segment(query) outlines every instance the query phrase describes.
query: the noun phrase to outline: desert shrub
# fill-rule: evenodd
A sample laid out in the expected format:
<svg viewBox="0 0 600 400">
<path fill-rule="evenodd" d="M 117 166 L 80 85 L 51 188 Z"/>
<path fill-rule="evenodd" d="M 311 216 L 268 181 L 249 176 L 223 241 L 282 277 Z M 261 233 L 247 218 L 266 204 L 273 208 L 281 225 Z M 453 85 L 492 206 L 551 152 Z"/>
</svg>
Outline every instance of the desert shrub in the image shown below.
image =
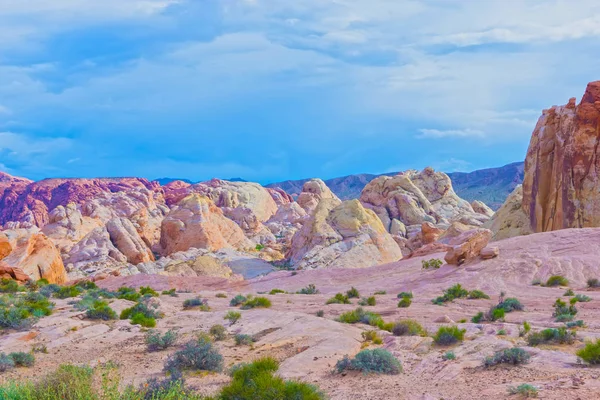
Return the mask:
<svg viewBox="0 0 600 400">
<path fill-rule="evenodd" d="M 572 320 L 575 315 L 576 315 L 578 311 L 574 304 L 575 304 L 577 299 L 573 298 L 571 304 L 567 306 L 567 303 L 561 300 L 562 299 L 557 299 L 553 306 L 554 308 L 553 317 L 555 317 L 557 322 L 561 322 L 568 321 Z"/>
<path fill-rule="evenodd" d="M 507 335 L 507 333 L 505 329 L 500 329 L 497 333 L 498 336 L 503 336 Z"/>
<path fill-rule="evenodd" d="M 178 351 L 168 358 L 163 369 L 170 372 L 174 371 L 191 370 L 202 370 L 220 372 L 223 368 L 223 358 L 215 348 L 212 342 L 202 339 L 195 341 L 190 341 L 185 344 L 182 349 Z"/>
<path fill-rule="evenodd" d="M 141 298 L 141 294 L 137 292 L 134 288 L 126 287 L 120 287 L 117 291 L 117 298 L 136 302 Z"/>
<path fill-rule="evenodd" d="M 30 353 L 20 352 L 14 352 L 9 354 L 9 357 L 11 357 L 14 363 L 14 366 L 19 367 L 32 367 L 35 363 L 35 359 L 34 355 Z"/>
<path fill-rule="evenodd" d="M 229 320 L 231 324 L 232 325 L 236 323 L 241 317 L 241 313 L 234 311 L 228 311 L 224 317 L 225 320 Z"/>
<path fill-rule="evenodd" d="M 161 335 L 161 333 L 152 329 L 151 331 L 147 332 L 145 338 L 145 342 L 147 346 L 147 350 L 151 352 L 156 351 L 163 350 L 175 344 L 176 340 L 177 342 L 178 335 L 177 331 L 170 330 Z"/>
<path fill-rule="evenodd" d="M 571 344 L 575 341 L 576 333 L 568 331 L 566 327 L 557 328 L 551 328 L 545 329 L 539 332 L 532 333 L 527 337 L 527 341 L 530 346 L 536 346 L 540 344 L 547 343 Z"/>
<path fill-rule="evenodd" d="M 141 287 L 139 288 L 139 292 L 141 296 L 145 296 L 158 297 L 159 295 L 159 293 L 149 286 L 145 287 Z"/>
<path fill-rule="evenodd" d="M 595 288 L 600 287 L 600 280 L 596 278 L 591 278 L 587 280 L 587 283 L 588 287 L 593 288 Z"/>
<path fill-rule="evenodd" d="M 569 282 L 565 277 L 559 275 L 556 275 L 549 277 L 546 283 L 546 286 L 550 287 L 561 286 L 568 286 Z"/>
<path fill-rule="evenodd" d="M 213 337 L 215 341 L 221 341 L 226 339 L 227 337 L 227 331 L 225 327 L 221 325 L 217 324 L 218 325 L 214 325 L 210 328 L 209 332 Z"/>
<path fill-rule="evenodd" d="M 238 294 L 230 300 L 230 306 L 234 307 L 242 304 L 247 301 L 247 298 L 244 296 L 240 294 Z"/>
<path fill-rule="evenodd" d="M 413 293 L 411 292 L 402 292 L 397 295 L 397 298 L 401 299 L 404 298 L 408 298 L 412 299 L 413 297 Z"/>
<path fill-rule="evenodd" d="M 75 285 L 73 286 L 64 286 L 59 288 L 59 290 L 54 293 L 54 297 L 61 299 L 63 299 L 75 297 L 79 296 L 83 291 L 83 289 L 79 286 Z"/>
<path fill-rule="evenodd" d="M 374 295 L 385 295 L 388 293 L 384 290 L 381 290 L 374 292 Z"/>
<path fill-rule="evenodd" d="M 123 310 L 120 315 L 120 319 L 128 319 L 132 318 L 136 314 L 140 314 L 140 313 L 149 318 L 153 318 L 155 319 L 163 317 L 154 307 L 148 306 L 145 302 L 141 302 L 129 308 Z"/>
<path fill-rule="evenodd" d="M 470 299 L 490 299 L 490 296 L 480 290 L 474 290 L 469 292 L 468 297 Z"/>
<path fill-rule="evenodd" d="M 360 297 L 360 293 L 359 292 L 355 287 L 351 287 L 351 289 L 346 292 L 348 298 L 358 298 Z"/>
<path fill-rule="evenodd" d="M 122 400 L 155 400 L 164 399 L 175 400 L 192 399 L 201 400 L 200 396 L 195 394 L 190 390 L 186 388 L 182 373 L 177 372 L 173 372 L 168 377 L 163 379 L 153 378 L 149 379 L 137 391 L 130 388 L 121 397 Z"/>
<path fill-rule="evenodd" d="M 273 374 L 278 370 L 278 362 L 272 358 L 262 358 L 250 364 L 242 364 L 234 367 L 231 372 L 232 380 L 227 386 L 223 387 L 217 397 L 221 400 L 279 399 L 302 400 L 325 400 L 326 396 L 318 390 L 318 388 L 312 385 L 291 380 L 287 381 Z"/>
<path fill-rule="evenodd" d="M 525 308 L 523 306 L 518 299 L 514 298 L 507 298 L 503 300 L 495 307 L 504 309 L 505 312 L 509 313 L 515 311 L 521 311 Z"/>
<path fill-rule="evenodd" d="M 172 289 L 162 291 L 161 294 L 163 295 L 167 295 L 173 297 L 177 297 L 176 289 L 174 288 L 170 288 Z"/>
<path fill-rule="evenodd" d="M 152 317 L 149 317 L 139 312 L 132 315 L 131 320 L 131 324 L 136 325 L 141 325 L 142 327 L 149 328 L 154 328 L 156 325 L 156 319 Z"/>
<path fill-rule="evenodd" d="M 455 299 L 468 297 L 469 292 L 463 288 L 461 284 L 457 284 L 445 290 L 443 295 L 431 301 L 434 304 L 440 305 L 444 303 L 453 301 Z"/>
<path fill-rule="evenodd" d="M 524 350 L 520 348 L 516 347 L 516 348 L 505 349 L 497 352 L 492 356 L 488 356 L 484 359 L 483 364 L 485 367 L 489 367 L 500 364 L 507 364 L 518 365 L 528 363 L 530 359 L 530 354 Z"/>
<path fill-rule="evenodd" d="M 346 323 L 350 324 L 361 323 L 373 326 L 379 326 L 384 324 L 384 322 L 380 315 L 378 314 L 366 311 L 361 307 L 356 308 L 358 309 L 341 314 L 338 320 L 339 322 Z"/>
<path fill-rule="evenodd" d="M 319 310 L 316 312 L 316 316 L 319 317 L 324 317 L 325 314 L 323 310 Z"/>
<path fill-rule="evenodd" d="M 296 293 L 299 294 L 303 294 L 310 295 L 319 294 L 319 291 L 314 284 L 310 284 L 305 288 L 303 288 Z"/>
<path fill-rule="evenodd" d="M 509 387 L 508 390 L 509 394 L 513 395 L 517 395 L 517 394 L 525 398 L 533 398 L 537 397 L 538 393 L 538 389 L 534 386 L 529 384 L 522 384 L 515 387 Z"/>
<path fill-rule="evenodd" d="M 479 323 L 485 320 L 485 317 L 483 312 L 478 312 L 475 316 L 471 318 L 471 322 L 475 323 Z"/>
<path fill-rule="evenodd" d="M 411 298 L 405 297 L 398 302 L 397 307 L 400 308 L 409 308 L 412 303 L 412 302 Z"/>
<path fill-rule="evenodd" d="M 40 288 L 39 293 L 40 294 L 48 298 L 53 296 L 55 293 L 59 291 L 61 287 L 59 285 L 55 284 L 50 284 L 44 286 Z"/>
<path fill-rule="evenodd" d="M 384 349 L 379 348 L 371 350 L 367 349 L 360 351 L 352 360 L 346 355 L 342 360 L 338 361 L 335 368 L 338 374 L 347 370 L 353 370 L 360 371 L 366 374 L 370 373 L 396 375 L 402 372 L 402 367 L 400 361 L 395 358 L 390 352 Z"/>
<path fill-rule="evenodd" d="M 437 333 L 433 336 L 434 342 L 440 345 L 449 345 L 457 343 L 463 341 L 466 330 L 464 329 L 460 329 L 456 326 L 443 326 L 438 329 Z"/>
<path fill-rule="evenodd" d="M 600 339 L 597 339 L 596 342 L 587 342 L 584 348 L 577 351 L 577 356 L 587 363 L 595 365 L 600 364 Z"/>
<path fill-rule="evenodd" d="M 442 265 L 443 264 L 442 260 L 438 259 L 431 259 L 429 260 L 423 260 L 422 263 L 422 269 L 439 269 Z"/>
<path fill-rule="evenodd" d="M 198 297 L 190 299 L 186 299 L 183 304 L 183 308 L 187 310 L 189 309 L 196 308 L 200 309 L 202 311 L 209 311 L 210 307 L 208 306 L 208 302 L 206 299 L 202 299 Z"/>
<path fill-rule="evenodd" d="M 589 296 L 581 294 L 577 294 L 574 298 L 579 302 L 589 302 L 592 300 Z"/>
<path fill-rule="evenodd" d="M 214 296 L 217 298 L 226 298 L 228 297 L 226 293 L 218 293 Z"/>
<path fill-rule="evenodd" d="M 269 293 L 269 295 L 273 295 L 281 293 L 286 293 L 286 291 L 279 289 L 272 289 Z"/>
<path fill-rule="evenodd" d="M 253 298 L 248 300 L 243 304 L 241 308 L 243 309 L 262 308 L 270 308 L 271 306 L 271 302 L 268 298 L 264 297 L 255 297 Z"/>
<path fill-rule="evenodd" d="M 531 283 L 533 286 L 537 286 L 541 285 L 541 280 L 538 278 L 535 279 L 531 281 L 533 282 Z"/>
<path fill-rule="evenodd" d="M 456 358 L 456 356 L 454 352 L 452 351 L 448 351 L 442 356 L 443 360 L 455 360 Z"/>
<path fill-rule="evenodd" d="M 519 329 L 519 336 L 522 337 L 523 337 L 530 332 L 531 328 L 531 326 L 529 322 L 525 321 L 523 323 L 523 327 Z"/>
<path fill-rule="evenodd" d="M 362 298 L 358 303 L 358 305 L 363 306 L 375 306 L 376 304 L 376 298 L 373 296 L 371 296 L 367 298 Z"/>
<path fill-rule="evenodd" d="M 39 353 L 46 354 L 48 353 L 47 348 L 47 346 L 43 344 L 34 344 L 32 347 L 32 353 Z"/>
<path fill-rule="evenodd" d="M 0 280 L 0 293 L 15 293 L 26 290 L 25 288 L 20 286 L 15 280 L 4 278 Z"/>
<path fill-rule="evenodd" d="M 573 290 L 569 288 L 570 289 L 567 289 L 563 295 L 563 296 L 568 297 L 574 296 L 575 295 Z"/>
<path fill-rule="evenodd" d="M 75 284 L 75 286 L 77 286 L 84 290 L 94 290 L 98 289 L 98 287 L 95 282 L 88 280 L 84 280 Z"/>
<path fill-rule="evenodd" d="M 502 308 L 495 308 L 491 310 L 491 316 L 490 314 L 491 320 L 492 321 L 503 320 L 505 316 L 505 310 Z"/>
<path fill-rule="evenodd" d="M 237 345 L 251 345 L 255 342 L 252 336 L 247 334 L 236 334 L 234 338 L 236 346 Z"/>
<path fill-rule="evenodd" d="M 261 244 L 257 244 L 255 247 L 255 248 L 256 251 L 260 251 L 264 249 L 265 247 L 265 246 Z"/>
<path fill-rule="evenodd" d="M 52 303 L 44 296 L 38 293 L 30 292 L 24 295 L 7 294 L 0 297 L 0 328 L 5 328 L 21 330 L 29 329 L 39 318 L 50 315 L 54 307 L 54 303 Z"/>
<path fill-rule="evenodd" d="M 0 353 L 0 373 L 5 372 L 14 368 L 15 367 L 15 363 L 12 357 L 11 356 L 4 353 Z"/>
<path fill-rule="evenodd" d="M 361 336 L 365 342 L 372 342 L 375 344 L 382 344 L 382 339 L 379 335 L 376 330 L 372 330 L 370 331 L 366 331 L 362 332 Z"/>
<path fill-rule="evenodd" d="M 105 320 L 103 321 L 113 320 L 117 319 L 117 315 L 115 311 L 110 307 L 106 301 L 100 300 L 95 300 L 90 307 L 86 310 L 86 318 L 94 320 Z"/>
<path fill-rule="evenodd" d="M 331 298 L 326 301 L 326 304 L 351 304 L 350 300 L 349 300 L 348 296 L 341 293 L 337 293 L 334 297 Z"/>
<path fill-rule="evenodd" d="M 584 321 L 582 320 L 576 320 L 578 321 L 566 322 L 565 326 L 570 329 L 578 327 L 583 327 L 584 325 Z"/>
<path fill-rule="evenodd" d="M 394 324 L 391 332 L 395 336 L 426 336 L 427 334 L 426 330 L 415 320 L 408 319 L 404 320 L 398 322 Z"/>
</svg>

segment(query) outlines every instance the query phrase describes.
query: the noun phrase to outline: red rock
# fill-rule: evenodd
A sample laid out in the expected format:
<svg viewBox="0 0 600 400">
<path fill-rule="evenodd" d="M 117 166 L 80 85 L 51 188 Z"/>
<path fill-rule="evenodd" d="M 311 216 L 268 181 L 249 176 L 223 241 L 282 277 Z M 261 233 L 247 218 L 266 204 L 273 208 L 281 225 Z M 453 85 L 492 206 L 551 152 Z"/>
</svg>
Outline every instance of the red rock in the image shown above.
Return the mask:
<svg viewBox="0 0 600 400">
<path fill-rule="evenodd" d="M 8 256 L 12 251 L 12 246 L 8 238 L 4 233 L 0 232 L 0 260 L 1 260 Z"/>
<path fill-rule="evenodd" d="M 444 233 L 444 230 L 436 227 L 435 225 L 429 222 L 423 222 L 421 225 L 421 239 L 423 244 L 426 245 L 437 241 L 440 236 Z"/>
<path fill-rule="evenodd" d="M 22 282 L 26 282 L 30 279 L 28 275 L 22 270 L 20 268 L 12 267 L 7 264 L 3 262 L 0 262 L 0 279 L 11 279 Z"/>
<path fill-rule="evenodd" d="M 480 255 L 482 259 L 491 259 L 497 257 L 499 254 L 499 248 L 497 247 L 485 247 L 485 248 L 481 250 Z"/>
<path fill-rule="evenodd" d="M 493 234 L 489 229 L 477 228 L 466 232 L 453 239 L 449 243 L 452 247 L 445 256 L 446 263 L 456 265 L 460 265 L 479 256 L 482 249 L 486 247 Z"/>
</svg>

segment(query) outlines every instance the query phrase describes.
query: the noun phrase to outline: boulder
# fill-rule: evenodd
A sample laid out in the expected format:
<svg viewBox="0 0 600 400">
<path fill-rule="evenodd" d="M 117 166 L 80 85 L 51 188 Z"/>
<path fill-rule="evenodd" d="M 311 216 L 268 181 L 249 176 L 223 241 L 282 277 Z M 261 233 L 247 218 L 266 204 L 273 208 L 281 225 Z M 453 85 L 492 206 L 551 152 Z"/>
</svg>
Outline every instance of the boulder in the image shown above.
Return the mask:
<svg viewBox="0 0 600 400">
<path fill-rule="evenodd" d="M 488 246 L 481 250 L 480 255 L 482 259 L 491 259 L 497 257 L 499 254 L 499 248 L 494 246 Z"/>
<path fill-rule="evenodd" d="M 121 266 L 127 262 L 127 257 L 123 254 L 113 245 L 106 227 L 100 227 L 95 229 L 87 235 L 80 241 L 72 247 L 70 251 L 64 256 L 64 260 L 67 265 L 72 264 L 74 269 L 86 269 L 99 267 L 106 268 Z"/>
<path fill-rule="evenodd" d="M 456 265 L 460 265 L 479 256 L 482 249 L 486 247 L 493 234 L 489 229 L 477 228 L 468 231 L 449 241 L 449 245 L 453 247 L 446 253 L 444 258 L 447 264 Z"/>
<path fill-rule="evenodd" d="M 214 251 L 224 248 L 252 248 L 252 244 L 245 236 L 241 228 L 233 221 L 225 217 L 222 210 L 216 206 L 214 202 L 208 198 L 197 194 L 191 194 L 179 202 L 165 218 L 162 223 L 160 244 L 164 255 L 168 255 L 175 252 L 184 251 L 193 247 Z"/>
<path fill-rule="evenodd" d="M 315 209 L 299 231 L 293 237 L 288 255 L 293 265 L 298 268 L 361 268 L 396 261 L 402 259 L 402 253 L 394 239 L 385 229 L 380 220 L 374 212 L 363 207 L 358 200 L 347 201 L 340 204 L 338 198 L 320 199 Z"/>
<path fill-rule="evenodd" d="M 21 282 L 26 282 L 30 280 L 30 278 L 24 271 L 19 268 L 10 266 L 4 262 L 0 261 L 0 279 L 10 279 L 15 280 Z"/>
<path fill-rule="evenodd" d="M 12 251 L 12 246 L 10 242 L 8 237 L 4 233 L 0 232 L 0 260 L 1 260 L 8 256 Z"/>
<path fill-rule="evenodd" d="M 495 241 L 517 236 L 527 235 L 533 233 L 530 224 L 530 220 L 522 208 L 522 203 L 523 197 L 522 186 L 518 185 L 505 201 L 505 202 L 489 221 L 484 224 L 483 227 L 491 230 L 493 235 L 491 240 Z"/>
<path fill-rule="evenodd" d="M 321 179 L 311 179 L 304 184 L 302 191 L 298 197 L 297 202 L 308 214 L 314 211 L 321 200 L 329 200 L 329 204 L 334 205 L 340 204 L 341 200 L 333 193 Z"/>
<path fill-rule="evenodd" d="M 471 204 L 471 205 L 473 209 L 476 213 L 484 215 L 488 217 L 492 217 L 494 215 L 494 211 L 483 202 L 478 200 L 474 200 Z"/>
<path fill-rule="evenodd" d="M 580 103 L 576 104 L 575 98 L 570 99 L 567 105 L 553 107 L 543 111 L 532 134 L 525 162 L 525 174 L 523 184 L 522 208 L 529 221 L 531 229 L 535 232 L 543 232 L 567 228 L 600 227 L 600 193 L 597 189 L 600 185 L 599 151 L 600 135 L 600 80 L 588 84 Z"/>
<path fill-rule="evenodd" d="M 73 246 L 94 229 L 102 225 L 102 221 L 88 217 L 83 217 L 79 208 L 75 203 L 70 203 L 65 206 L 60 205 L 52 210 L 48 215 L 48 224 L 42 228 L 42 232 L 53 241 L 61 253 L 67 253 Z"/>
<path fill-rule="evenodd" d="M 433 224 L 429 222 L 424 222 L 421 226 L 421 240 L 424 245 L 426 245 L 437 241 L 440 236 L 445 232 L 443 229 L 437 227 Z"/>
<path fill-rule="evenodd" d="M 125 218 L 112 218 L 106 225 L 106 229 L 109 235 L 111 241 L 114 245 L 126 258 L 129 263 L 136 265 L 140 263 L 156 260 L 151 250 L 148 246 L 142 239 L 132 223 L 132 222 Z"/>
<path fill-rule="evenodd" d="M 57 248 L 49 238 L 42 234 L 37 233 L 20 236 L 17 240 L 17 245 L 8 257 L 4 258 L 5 263 L 14 268 L 19 268 L 33 280 L 46 279 L 51 283 L 64 283 L 68 280 L 63 261 Z"/>
</svg>

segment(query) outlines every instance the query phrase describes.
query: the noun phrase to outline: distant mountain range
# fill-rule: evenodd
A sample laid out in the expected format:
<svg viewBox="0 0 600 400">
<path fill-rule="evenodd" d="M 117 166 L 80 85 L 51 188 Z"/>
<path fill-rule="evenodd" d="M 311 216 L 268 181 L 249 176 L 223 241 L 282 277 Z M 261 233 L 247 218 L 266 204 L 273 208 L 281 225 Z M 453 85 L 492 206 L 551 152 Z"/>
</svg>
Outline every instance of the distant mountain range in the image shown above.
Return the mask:
<svg viewBox="0 0 600 400">
<path fill-rule="evenodd" d="M 163 186 L 171 182 L 179 180 L 190 184 L 198 183 L 187 179 L 170 178 L 164 177 L 166 178 L 159 178 L 154 180 L 159 183 L 162 187 Z M 247 182 L 247 181 L 241 178 L 231 178 L 229 179 L 222 179 L 224 180 L 232 182 Z"/>
<path fill-rule="evenodd" d="M 516 186 L 522 183 L 524 172 L 524 162 L 516 162 L 497 168 L 489 168 L 466 173 L 459 172 L 447 173 L 452 181 L 455 192 L 461 197 L 469 201 L 478 200 L 483 201 L 495 210 L 499 208 Z M 344 200 L 358 198 L 366 184 L 377 177 L 383 175 L 394 176 L 397 172 L 377 175 L 373 174 L 358 174 L 325 180 L 328 187 L 339 197 Z M 308 179 L 291 180 L 269 184 L 265 187 L 282 189 L 293 196 L 297 196 L 302 191 L 302 187 Z"/>
</svg>

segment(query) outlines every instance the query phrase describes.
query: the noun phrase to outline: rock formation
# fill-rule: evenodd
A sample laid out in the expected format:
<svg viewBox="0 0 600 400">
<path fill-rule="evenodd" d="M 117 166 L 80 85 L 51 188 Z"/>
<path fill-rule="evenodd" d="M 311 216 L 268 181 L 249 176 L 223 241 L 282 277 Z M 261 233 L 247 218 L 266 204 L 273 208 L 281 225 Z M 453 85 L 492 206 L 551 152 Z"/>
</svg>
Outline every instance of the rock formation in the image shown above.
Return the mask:
<svg viewBox="0 0 600 400">
<path fill-rule="evenodd" d="M 492 235 L 491 231 L 482 228 L 478 228 L 463 233 L 449 241 L 451 248 L 444 257 L 447 264 L 460 265 L 479 256 L 480 252 L 486 247 Z"/>
<path fill-rule="evenodd" d="M 301 192 L 297 199 L 297 203 L 308 213 L 314 211 L 321 200 L 330 200 L 328 204 L 335 205 L 340 204 L 341 200 L 331 191 L 321 179 L 311 179 L 304 184 Z"/>
<path fill-rule="evenodd" d="M 577 106 L 575 98 L 571 98 L 567 105 L 554 107 L 544 110 L 533 132 L 526 158 L 522 206 L 534 232 L 542 232 L 567 228 L 600 227 L 600 194 L 598 190 L 600 183 L 600 162 L 598 146 L 600 142 L 600 80 L 588 84 L 586 92 Z"/>
<path fill-rule="evenodd" d="M 114 218 L 105 225 L 111 241 L 115 246 L 126 258 L 128 262 L 135 265 L 144 262 L 154 261 L 154 256 L 147 244 L 142 239 L 136 230 L 131 221 L 125 218 Z"/>
<path fill-rule="evenodd" d="M 492 241 L 501 240 L 516 236 L 528 235 L 532 232 L 528 218 L 522 208 L 523 196 L 522 186 L 518 185 L 510 195 L 502 206 L 489 221 L 485 223 L 483 227 L 491 230 L 493 234 Z"/>
<path fill-rule="evenodd" d="M 196 194 L 191 194 L 179 202 L 163 220 L 161 228 L 161 237 L 160 241 L 164 256 L 179 251 L 184 251 L 192 247 L 213 250 L 229 247 L 239 248 L 252 247 L 241 228 L 234 222 L 223 215 L 223 211 L 215 205 L 213 201 L 206 197 Z"/>
</svg>

